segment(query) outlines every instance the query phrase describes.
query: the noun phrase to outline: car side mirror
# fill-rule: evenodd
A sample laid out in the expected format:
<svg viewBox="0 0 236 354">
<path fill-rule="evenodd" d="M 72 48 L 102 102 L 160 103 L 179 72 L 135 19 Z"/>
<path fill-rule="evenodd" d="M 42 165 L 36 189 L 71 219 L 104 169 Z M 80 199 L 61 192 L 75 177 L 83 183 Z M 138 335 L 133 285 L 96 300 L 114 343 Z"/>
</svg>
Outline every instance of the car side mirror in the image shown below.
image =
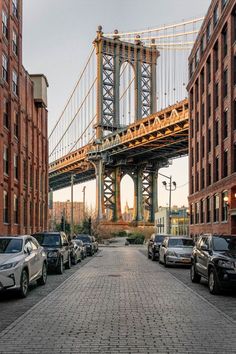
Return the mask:
<svg viewBox="0 0 236 354">
<path fill-rule="evenodd" d="M 204 245 L 200 245 L 202 246 L 200 247 L 202 251 L 209 251 L 209 249 L 207 245 L 205 243 Z"/>
<path fill-rule="evenodd" d="M 32 248 L 28 246 L 25 246 L 24 249 L 24 253 L 28 254 L 29 256 L 31 254 L 32 250 Z"/>
</svg>

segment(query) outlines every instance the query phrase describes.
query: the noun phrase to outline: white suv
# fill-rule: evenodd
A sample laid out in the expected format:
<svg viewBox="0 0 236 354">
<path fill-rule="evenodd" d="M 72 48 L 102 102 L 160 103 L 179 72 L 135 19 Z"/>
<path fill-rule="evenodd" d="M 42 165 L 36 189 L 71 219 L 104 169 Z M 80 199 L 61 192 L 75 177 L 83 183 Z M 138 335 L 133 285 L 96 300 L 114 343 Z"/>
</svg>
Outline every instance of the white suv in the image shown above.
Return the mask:
<svg viewBox="0 0 236 354">
<path fill-rule="evenodd" d="M 47 259 L 45 251 L 38 243 L 36 239 L 31 236 L 23 235 L 25 236 L 0 236 L 0 290 L 7 289 L 17 289 L 19 293 L 20 297 L 26 297 L 28 292 L 29 284 L 36 280 L 39 285 L 43 285 L 46 283 L 47 275 Z"/>
</svg>

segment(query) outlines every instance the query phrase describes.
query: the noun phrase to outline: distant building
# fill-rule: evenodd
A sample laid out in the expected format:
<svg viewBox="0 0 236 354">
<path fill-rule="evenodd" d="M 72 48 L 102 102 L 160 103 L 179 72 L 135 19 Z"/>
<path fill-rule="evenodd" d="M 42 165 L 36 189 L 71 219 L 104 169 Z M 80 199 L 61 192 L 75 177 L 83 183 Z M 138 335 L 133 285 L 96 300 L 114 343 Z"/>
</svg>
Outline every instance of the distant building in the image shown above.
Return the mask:
<svg viewBox="0 0 236 354">
<path fill-rule="evenodd" d="M 122 215 L 123 221 L 129 222 L 133 221 L 134 217 L 134 208 L 130 208 L 128 205 L 128 202 L 126 202 L 124 213 Z"/>
<path fill-rule="evenodd" d="M 62 217 L 64 214 L 66 222 L 70 224 L 71 220 L 71 204 L 70 200 L 65 202 L 53 202 L 53 208 L 54 209 L 50 210 L 51 214 L 50 216 L 51 222 L 53 225 L 62 223 L 61 222 Z M 84 206 L 83 202 L 74 202 L 73 205 L 73 215 L 74 225 L 76 225 L 81 224 L 84 219 Z"/>
<path fill-rule="evenodd" d="M 189 235 L 189 210 L 185 207 L 176 207 L 174 206 L 171 211 L 170 218 L 169 215 L 169 208 L 165 207 L 159 207 L 159 209 L 157 213 L 155 213 L 155 229 L 157 233 L 159 233 L 168 234 L 169 228 L 169 222 L 171 225 L 171 232 L 169 232 L 173 235 Z"/>
<path fill-rule="evenodd" d="M 189 137 L 189 169 L 190 191 L 189 201 L 191 217 L 190 226 L 190 233 L 194 234 L 207 233 L 236 234 L 236 91 L 235 87 L 236 81 L 236 0 L 212 0 L 189 59 L 189 81 L 188 85 L 189 97 L 190 128 Z"/>
<path fill-rule="evenodd" d="M 1 26 L 0 33 L 0 54 L 1 62 L 0 85 L 0 154 L 1 158 L 0 169 L 0 235 L 28 234 L 47 229 L 48 219 L 48 143 L 47 120 L 47 78 L 43 75 L 29 75 L 22 65 L 22 0 L 7 1 L 0 1 Z"/>
</svg>

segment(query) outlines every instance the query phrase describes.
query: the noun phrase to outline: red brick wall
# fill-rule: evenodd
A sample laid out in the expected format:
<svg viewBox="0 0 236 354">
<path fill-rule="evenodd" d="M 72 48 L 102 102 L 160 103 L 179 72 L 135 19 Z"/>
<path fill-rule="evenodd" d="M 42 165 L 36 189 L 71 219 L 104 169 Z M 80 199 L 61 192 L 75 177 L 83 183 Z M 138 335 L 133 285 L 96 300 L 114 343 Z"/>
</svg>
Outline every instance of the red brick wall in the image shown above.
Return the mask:
<svg viewBox="0 0 236 354">
<path fill-rule="evenodd" d="M 1 158 L 0 167 L 0 235 L 9 234 L 18 234 L 29 233 L 46 229 L 48 220 L 47 212 L 48 198 L 48 152 L 47 129 L 47 111 L 46 107 L 36 105 L 33 98 L 33 83 L 29 75 L 22 66 L 22 1 L 19 0 L 18 19 L 13 16 L 12 11 L 12 1 L 4 0 L 0 2 L 0 14 L 3 8 L 8 14 L 8 39 L 7 41 L 0 30 L 0 57 L 2 60 L 2 52 L 7 55 L 9 64 L 8 68 L 9 78 L 7 83 L 0 79 L 0 154 Z M 7 98 L 9 102 L 9 125 L 8 130 L 3 124 L 3 98 Z M 4 176 L 3 169 L 3 148 L 5 144 L 9 149 L 9 174 Z M 8 223 L 3 224 L 3 194 L 4 190 L 8 192 Z M 13 68 L 18 74 L 19 90 L 18 97 L 12 91 L 12 72 Z M 18 35 L 18 55 L 16 56 L 12 50 L 12 34 L 13 28 Z M 14 212 L 13 208 L 14 198 L 14 194 L 18 196 L 18 223 L 14 224 Z M 16 111 L 19 117 L 19 132 L 17 139 L 14 134 L 14 117 Z M 18 154 L 18 179 L 14 179 L 14 170 L 13 159 L 14 153 Z M 26 177 L 26 183 L 24 183 L 24 161 L 26 161 L 27 170 Z M 30 215 L 30 203 L 32 203 L 32 215 Z M 24 223 L 24 211 L 27 215 Z M 26 202 L 26 210 L 23 209 Z M 33 184 L 29 183 L 32 178 Z"/>
</svg>

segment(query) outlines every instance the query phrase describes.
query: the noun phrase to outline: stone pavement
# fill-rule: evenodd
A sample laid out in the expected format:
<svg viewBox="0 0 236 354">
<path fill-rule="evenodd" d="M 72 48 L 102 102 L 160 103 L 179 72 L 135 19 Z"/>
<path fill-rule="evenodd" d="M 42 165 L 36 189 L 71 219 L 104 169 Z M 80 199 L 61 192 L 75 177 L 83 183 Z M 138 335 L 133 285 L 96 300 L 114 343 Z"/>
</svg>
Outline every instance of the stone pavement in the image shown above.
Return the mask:
<svg viewBox="0 0 236 354">
<path fill-rule="evenodd" d="M 172 353 L 236 353 L 236 325 L 233 320 L 176 279 L 166 270 L 149 261 L 137 248 L 127 247 L 118 248 L 104 248 L 100 254 L 75 273 L 61 285 L 0 333 L 0 353 L 119 353 Z"/>
</svg>

